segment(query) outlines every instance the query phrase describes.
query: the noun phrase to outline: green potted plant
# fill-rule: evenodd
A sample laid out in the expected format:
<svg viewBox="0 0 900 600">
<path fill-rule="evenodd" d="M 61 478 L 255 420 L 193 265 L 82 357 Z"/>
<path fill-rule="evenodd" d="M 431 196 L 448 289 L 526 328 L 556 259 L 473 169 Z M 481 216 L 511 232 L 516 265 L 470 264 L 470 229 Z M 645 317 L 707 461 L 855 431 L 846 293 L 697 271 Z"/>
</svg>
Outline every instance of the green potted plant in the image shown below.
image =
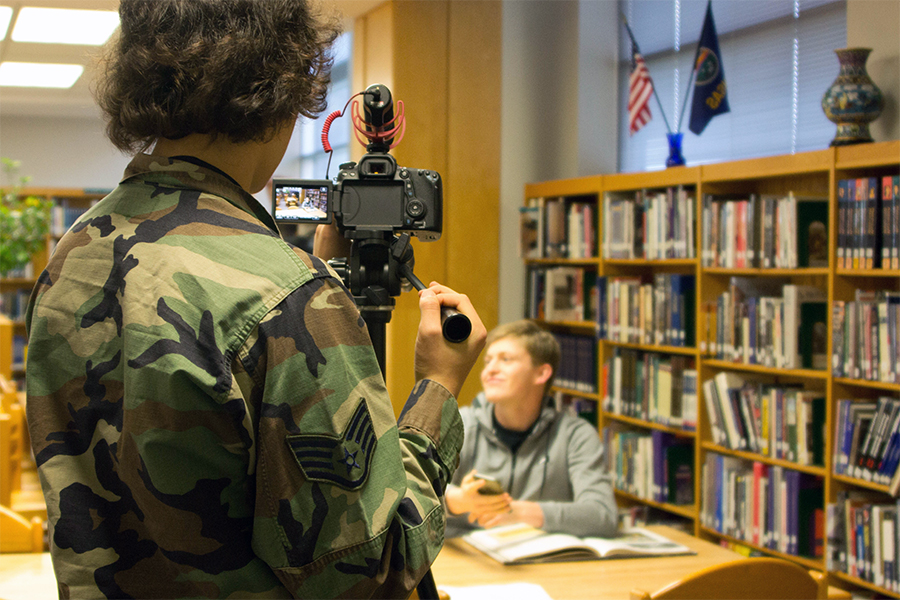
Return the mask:
<svg viewBox="0 0 900 600">
<path fill-rule="evenodd" d="M 18 175 L 20 161 L 4 158 L 0 158 L 5 176 L 10 185 L 3 188 L 0 200 L 0 276 L 4 276 L 8 273 L 22 268 L 30 262 L 33 255 L 44 247 L 50 226 L 52 200 L 44 199 L 35 196 L 22 194 L 22 190 L 31 178 Z"/>
</svg>

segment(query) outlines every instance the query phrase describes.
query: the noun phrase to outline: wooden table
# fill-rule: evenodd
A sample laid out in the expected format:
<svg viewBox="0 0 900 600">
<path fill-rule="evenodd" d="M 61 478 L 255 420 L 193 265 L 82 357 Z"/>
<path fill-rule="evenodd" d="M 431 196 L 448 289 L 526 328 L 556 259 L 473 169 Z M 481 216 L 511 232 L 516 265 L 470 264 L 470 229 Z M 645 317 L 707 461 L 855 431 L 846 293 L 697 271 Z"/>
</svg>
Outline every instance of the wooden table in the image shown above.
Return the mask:
<svg viewBox="0 0 900 600">
<path fill-rule="evenodd" d="M 15 554 L 0 554 L 0 600 L 53 600 L 58 598 L 57 586 L 49 552 L 43 553 Z"/>
<path fill-rule="evenodd" d="M 431 570 L 438 586 L 468 586 L 525 582 L 539 584 L 554 600 L 603 599 L 627 600 L 630 590 L 635 587 L 653 591 L 693 571 L 707 566 L 742 558 L 739 554 L 665 526 L 652 526 L 648 528 L 696 551 L 697 555 L 505 566 L 474 549 L 458 539 L 448 540 Z M 56 584 L 49 553 L 37 554 L 0 554 L 0 600 L 24 600 L 53 599 L 57 597 Z"/>
<path fill-rule="evenodd" d="M 447 540 L 432 569 L 437 586 L 471 586 L 505 584 L 524 582 L 539 584 L 554 600 L 627 600 L 632 589 L 637 588 L 652 592 L 701 568 L 745 558 L 740 554 L 666 526 L 650 526 L 646 527 L 696 551 L 697 555 L 568 562 L 504 566 L 458 539 Z"/>
<path fill-rule="evenodd" d="M 630 591 L 636 587 L 652 592 L 698 569 L 745 557 L 729 550 L 665 526 L 647 527 L 696 551 L 697 555 L 508 566 L 504 566 L 457 539 L 447 541 L 432 569 L 438 587 L 490 585 L 524 582 L 538 584 L 555 600 L 627 600 Z M 51 600 L 57 598 L 56 582 L 49 553 L 33 554 L 0 554 L 0 600 Z M 495 600 L 505 600 L 496 595 Z"/>
</svg>

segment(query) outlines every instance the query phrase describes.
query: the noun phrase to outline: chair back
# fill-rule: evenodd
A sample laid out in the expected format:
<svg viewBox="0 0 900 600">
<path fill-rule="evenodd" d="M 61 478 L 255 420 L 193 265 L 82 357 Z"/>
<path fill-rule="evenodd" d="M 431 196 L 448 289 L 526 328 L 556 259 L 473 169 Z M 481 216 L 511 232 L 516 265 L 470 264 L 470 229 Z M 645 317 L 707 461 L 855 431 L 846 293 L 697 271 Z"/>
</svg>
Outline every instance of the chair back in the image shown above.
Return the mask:
<svg viewBox="0 0 900 600">
<path fill-rule="evenodd" d="M 19 553 L 44 552 L 44 537 L 42 520 L 38 517 L 34 517 L 29 521 L 7 507 L 0 505 L 0 553 Z"/>
<path fill-rule="evenodd" d="M 6 377 L 0 372 L 0 409 L 4 412 L 8 412 L 13 404 L 21 404 L 19 400 L 17 385 L 14 381 Z"/>
<path fill-rule="evenodd" d="M 21 489 L 22 475 L 22 464 L 26 439 L 23 407 L 17 403 L 10 403 L 7 408 L 0 408 L 0 505 L 11 507 L 13 493 Z"/>
<path fill-rule="evenodd" d="M 782 559 L 765 557 L 741 559 L 702 569 L 653 593 L 641 590 L 632 590 L 630 600 L 799 600 L 822 599 L 827 598 L 827 584 L 821 574 L 813 573 L 799 565 Z"/>
<path fill-rule="evenodd" d="M 0 351 L 0 377 L 10 380 L 13 374 L 12 367 L 12 355 L 14 331 L 14 324 L 6 315 L 0 314 Z"/>
</svg>

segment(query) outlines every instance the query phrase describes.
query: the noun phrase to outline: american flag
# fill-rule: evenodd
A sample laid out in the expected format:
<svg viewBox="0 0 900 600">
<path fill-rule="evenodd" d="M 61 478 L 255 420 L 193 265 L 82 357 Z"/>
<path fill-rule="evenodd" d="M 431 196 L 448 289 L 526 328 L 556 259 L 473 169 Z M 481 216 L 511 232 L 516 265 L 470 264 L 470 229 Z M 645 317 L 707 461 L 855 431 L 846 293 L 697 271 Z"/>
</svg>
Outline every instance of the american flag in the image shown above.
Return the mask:
<svg viewBox="0 0 900 600">
<path fill-rule="evenodd" d="M 629 131 L 631 136 L 642 128 L 651 118 L 651 113 L 649 107 L 650 98 L 653 92 L 653 84 L 645 62 L 636 45 L 633 46 L 632 67 L 629 83 L 629 97 L 628 101 L 629 121 Z"/>
</svg>

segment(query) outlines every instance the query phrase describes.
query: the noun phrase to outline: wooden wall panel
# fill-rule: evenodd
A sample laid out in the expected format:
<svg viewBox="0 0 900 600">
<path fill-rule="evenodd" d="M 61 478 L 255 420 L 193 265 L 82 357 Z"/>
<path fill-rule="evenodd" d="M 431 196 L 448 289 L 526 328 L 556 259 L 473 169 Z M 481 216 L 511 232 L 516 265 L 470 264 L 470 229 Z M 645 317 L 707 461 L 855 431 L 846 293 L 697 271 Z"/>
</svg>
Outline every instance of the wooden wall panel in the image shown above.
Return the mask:
<svg viewBox="0 0 900 600">
<path fill-rule="evenodd" d="M 449 211 L 443 228 L 447 241 L 447 280 L 451 286 L 469 295 L 488 329 L 497 325 L 499 309 L 500 152 L 501 76 L 501 1 L 455 0 L 450 3 L 449 107 L 450 111 L 448 170 L 446 174 L 445 205 Z M 478 373 L 483 365 L 478 361 L 460 395 L 460 402 L 467 405 L 481 389 Z M 506 240 L 507 243 L 517 244 L 517 240 Z"/>
<path fill-rule="evenodd" d="M 447 186 L 448 121 L 447 117 L 448 3 L 441 1 L 400 1 L 394 2 L 394 89 L 395 99 L 404 101 L 406 114 L 406 133 L 402 141 L 393 152 L 400 165 L 416 168 L 425 168 L 438 171 Z M 415 292 L 400 296 L 387 334 L 389 350 L 387 383 L 397 412 L 402 405 L 414 379 L 413 350 L 419 320 L 418 299 Z M 414 240 L 415 272 L 426 284 L 433 280 L 449 283 L 446 277 L 446 248 L 452 241 L 444 233 L 439 241 L 421 243 Z M 449 203 L 445 187 L 444 207 Z"/>
<path fill-rule="evenodd" d="M 405 137 L 393 153 L 401 166 L 438 170 L 444 184 L 444 223 L 441 241 L 414 244 L 417 274 L 426 284 L 434 279 L 469 295 L 489 329 L 496 324 L 498 310 L 497 269 L 499 250 L 499 104 L 501 28 L 500 3 L 456 0 L 411 1 L 395 0 L 381 5 L 357 20 L 354 35 L 354 81 L 358 90 L 378 81 L 389 85 L 396 99 L 405 103 L 407 127 Z M 398 414 L 414 379 L 414 342 L 419 320 L 417 296 L 412 292 L 399 297 L 387 331 L 387 383 Z M 461 403 L 468 403 L 479 389 L 477 364 L 460 397 Z M 389 74 L 381 69 L 390 63 Z"/>
<path fill-rule="evenodd" d="M 362 90 L 374 83 L 383 83 L 392 89 L 393 61 L 393 46 L 391 35 L 393 28 L 393 10 L 390 3 L 385 3 L 377 7 L 356 21 L 354 28 L 353 66 L 354 72 L 353 82 L 355 90 Z"/>
</svg>

